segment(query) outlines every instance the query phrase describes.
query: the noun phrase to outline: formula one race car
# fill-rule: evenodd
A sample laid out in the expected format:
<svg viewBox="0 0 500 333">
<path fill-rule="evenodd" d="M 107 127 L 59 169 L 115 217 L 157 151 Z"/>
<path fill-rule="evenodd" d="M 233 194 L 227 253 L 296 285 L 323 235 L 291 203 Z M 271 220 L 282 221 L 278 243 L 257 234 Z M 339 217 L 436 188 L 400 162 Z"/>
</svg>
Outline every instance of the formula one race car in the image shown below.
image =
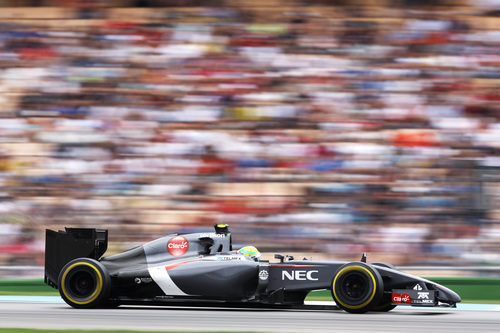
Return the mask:
<svg viewBox="0 0 500 333">
<path fill-rule="evenodd" d="M 231 237 L 227 225 L 215 225 L 215 232 L 169 235 L 116 255 L 101 257 L 107 249 L 108 235 L 107 230 L 75 228 L 67 228 L 63 231 L 46 230 L 45 283 L 58 289 L 65 302 L 75 308 L 111 307 L 123 304 L 193 304 L 218 304 L 224 306 L 241 306 L 292 307 L 302 305 L 309 291 L 326 289 L 331 290 L 332 298 L 341 309 L 354 313 L 362 313 L 368 311 L 389 311 L 398 305 L 455 307 L 461 300 L 457 294 L 449 289 L 425 279 L 398 271 L 392 265 L 384 263 L 367 264 L 365 255 L 357 262 L 295 260 L 290 256 L 274 255 L 278 262 L 260 261 L 260 255 L 255 248 L 249 247 L 233 252 Z"/>
</svg>

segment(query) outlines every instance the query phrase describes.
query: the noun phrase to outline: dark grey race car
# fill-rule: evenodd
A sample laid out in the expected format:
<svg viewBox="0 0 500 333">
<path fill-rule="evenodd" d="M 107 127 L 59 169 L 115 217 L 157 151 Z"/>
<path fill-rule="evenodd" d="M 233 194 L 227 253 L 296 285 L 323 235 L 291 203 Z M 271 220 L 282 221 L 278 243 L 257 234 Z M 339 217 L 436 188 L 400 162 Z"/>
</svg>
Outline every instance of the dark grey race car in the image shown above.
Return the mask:
<svg viewBox="0 0 500 333">
<path fill-rule="evenodd" d="M 305 297 L 310 291 L 326 289 L 331 290 L 332 298 L 341 309 L 354 313 L 362 313 L 368 311 L 389 311 L 398 305 L 455 307 L 461 300 L 456 293 L 447 288 L 428 280 L 398 271 L 392 265 L 384 263 L 366 263 L 366 255 L 358 262 L 296 260 L 276 254 L 277 262 L 250 259 L 232 250 L 232 241 L 227 225 L 215 225 L 215 232 L 169 235 L 116 255 L 101 257 L 107 249 L 108 236 L 107 230 L 74 228 L 67 228 L 63 231 L 46 230 L 45 283 L 58 289 L 65 302 L 75 308 L 109 307 L 124 304 L 216 304 L 224 306 L 265 306 L 291 307 L 303 305 Z"/>
</svg>

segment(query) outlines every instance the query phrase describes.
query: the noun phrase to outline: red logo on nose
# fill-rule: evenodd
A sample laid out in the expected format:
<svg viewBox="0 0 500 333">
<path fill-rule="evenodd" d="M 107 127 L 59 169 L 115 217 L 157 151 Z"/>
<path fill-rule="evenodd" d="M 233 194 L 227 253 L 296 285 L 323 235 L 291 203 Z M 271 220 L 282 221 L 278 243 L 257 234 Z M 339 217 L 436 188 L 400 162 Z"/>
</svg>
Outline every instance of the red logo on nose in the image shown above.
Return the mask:
<svg viewBox="0 0 500 333">
<path fill-rule="evenodd" d="M 401 296 L 401 302 L 404 303 L 411 303 L 411 298 L 409 294 L 402 293 Z"/>
<path fill-rule="evenodd" d="M 177 236 L 170 239 L 167 244 L 167 249 L 169 253 L 173 256 L 180 256 L 186 253 L 189 247 L 189 244 L 186 238 L 181 236 Z"/>
</svg>

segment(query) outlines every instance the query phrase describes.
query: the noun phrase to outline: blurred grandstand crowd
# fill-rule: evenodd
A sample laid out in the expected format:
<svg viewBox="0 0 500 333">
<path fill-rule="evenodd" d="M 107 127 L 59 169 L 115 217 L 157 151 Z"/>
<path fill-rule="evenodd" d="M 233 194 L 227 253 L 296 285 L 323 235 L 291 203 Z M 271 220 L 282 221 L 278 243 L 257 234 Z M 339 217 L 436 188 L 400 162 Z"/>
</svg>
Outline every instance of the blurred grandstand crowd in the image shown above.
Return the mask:
<svg viewBox="0 0 500 333">
<path fill-rule="evenodd" d="M 43 264 L 44 228 L 61 229 L 65 226 L 97 227 L 110 229 L 111 250 L 117 251 L 171 232 L 205 230 L 217 222 L 230 224 L 236 244 L 253 244 L 264 252 L 276 251 L 322 255 L 331 258 L 357 258 L 361 252 L 398 264 L 500 264 L 500 93 L 500 1 L 485 0 L 413 1 L 398 0 L 342 1 L 295 0 L 117 1 L 1 1 L 0 17 L 0 264 Z"/>
</svg>

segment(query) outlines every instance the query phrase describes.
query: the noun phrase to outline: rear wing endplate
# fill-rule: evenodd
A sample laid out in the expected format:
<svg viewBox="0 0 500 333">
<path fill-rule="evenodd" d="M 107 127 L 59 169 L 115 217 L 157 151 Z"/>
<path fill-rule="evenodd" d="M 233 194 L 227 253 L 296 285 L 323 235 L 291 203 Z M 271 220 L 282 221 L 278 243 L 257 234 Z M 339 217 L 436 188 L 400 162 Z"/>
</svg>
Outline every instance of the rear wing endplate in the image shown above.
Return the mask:
<svg viewBox="0 0 500 333">
<path fill-rule="evenodd" d="M 103 229 L 79 228 L 65 228 L 65 231 L 55 231 L 46 229 L 45 256 L 45 267 L 44 282 L 54 288 L 58 288 L 58 277 L 61 270 L 68 262 L 76 258 L 86 257 L 87 258 L 99 259 L 104 254 L 107 249 L 108 241 L 108 231 Z"/>
</svg>

